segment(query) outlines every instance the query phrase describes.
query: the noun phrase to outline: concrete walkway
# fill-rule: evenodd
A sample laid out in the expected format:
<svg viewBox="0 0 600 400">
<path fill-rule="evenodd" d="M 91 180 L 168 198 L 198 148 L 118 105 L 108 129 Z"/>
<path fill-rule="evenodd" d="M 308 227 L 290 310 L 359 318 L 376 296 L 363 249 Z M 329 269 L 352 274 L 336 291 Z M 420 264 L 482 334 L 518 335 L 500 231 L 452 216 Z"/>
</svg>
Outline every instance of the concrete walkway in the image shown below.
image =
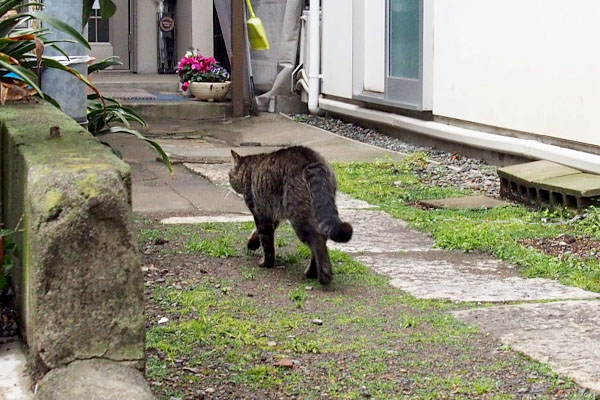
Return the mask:
<svg viewBox="0 0 600 400">
<path fill-rule="evenodd" d="M 31 390 L 31 381 L 28 374 L 27 365 L 25 355 L 20 342 L 17 341 L 0 345 L 0 400 L 29 400 L 33 399 L 33 393 Z"/>
<path fill-rule="evenodd" d="M 340 195 L 338 205 L 343 218 L 353 224 L 355 233 L 352 241 L 346 244 L 329 244 L 333 248 L 348 252 L 373 269 L 391 278 L 391 284 L 419 298 L 451 300 L 458 302 L 470 301 L 504 303 L 498 306 L 455 312 L 456 317 L 496 337 L 513 348 L 549 365 L 557 372 L 573 378 L 584 387 L 600 392 L 600 335 L 597 330 L 600 320 L 600 295 L 560 284 L 553 280 L 520 278 L 515 266 L 487 256 L 434 249 L 431 238 L 408 227 L 404 221 L 396 219 L 364 202 Z M 275 149 L 282 145 L 303 144 L 314 148 L 331 161 L 369 161 L 386 156 L 399 159 L 400 155 L 338 137 L 318 129 L 295 123 L 279 115 L 262 115 L 258 118 L 205 123 L 196 131 L 186 134 L 190 139 L 168 139 L 160 141 L 168 151 L 184 164 L 178 166 L 177 176 L 173 181 L 140 145 L 117 136 L 111 139 L 120 148 L 133 168 L 133 202 L 135 211 L 163 217 L 167 223 L 190 223 L 202 221 L 191 217 L 197 217 L 227 220 L 232 216 L 239 220 L 251 219 L 240 198 L 228 191 L 227 184 L 229 149 L 234 148 L 242 154 Z M 527 302 L 527 304 L 505 305 L 516 302 Z"/>
</svg>

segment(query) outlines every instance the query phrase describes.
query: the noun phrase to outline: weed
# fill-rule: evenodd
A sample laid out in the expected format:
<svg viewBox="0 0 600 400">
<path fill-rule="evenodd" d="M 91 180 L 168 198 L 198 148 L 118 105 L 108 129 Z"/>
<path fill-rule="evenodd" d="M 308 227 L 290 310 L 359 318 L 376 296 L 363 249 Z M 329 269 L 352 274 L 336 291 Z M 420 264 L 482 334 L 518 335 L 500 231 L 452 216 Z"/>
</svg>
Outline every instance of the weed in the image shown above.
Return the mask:
<svg viewBox="0 0 600 400">
<path fill-rule="evenodd" d="M 196 234 L 193 234 L 185 245 L 185 251 L 192 253 L 194 252 L 206 254 L 212 256 L 225 258 L 228 257 L 239 256 L 240 252 L 234 245 L 234 238 L 230 236 L 223 236 L 212 239 L 202 239 L 202 237 Z"/>
<path fill-rule="evenodd" d="M 298 286 L 289 293 L 289 298 L 296 303 L 296 307 L 298 308 L 302 308 L 308 296 L 306 290 L 304 286 Z"/>
</svg>

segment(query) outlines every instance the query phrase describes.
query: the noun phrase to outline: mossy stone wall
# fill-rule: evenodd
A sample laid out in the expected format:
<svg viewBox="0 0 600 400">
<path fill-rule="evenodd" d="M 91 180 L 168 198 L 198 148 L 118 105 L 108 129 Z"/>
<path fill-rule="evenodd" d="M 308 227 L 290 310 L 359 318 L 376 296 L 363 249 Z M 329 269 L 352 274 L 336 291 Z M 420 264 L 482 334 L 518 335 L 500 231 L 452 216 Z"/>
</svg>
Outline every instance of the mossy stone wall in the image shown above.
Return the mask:
<svg viewBox="0 0 600 400">
<path fill-rule="evenodd" d="M 18 229 L 16 259 L 13 276 L 22 333 L 27 345 L 32 366 L 42 372 L 79 360 L 96 358 L 112 360 L 143 368 L 144 353 L 143 278 L 133 235 L 131 204 L 131 179 L 129 167 L 74 121 L 46 102 L 13 103 L 0 108 L 1 139 L 2 203 L 5 227 Z M 57 128 L 61 135 L 50 135 Z"/>
</svg>

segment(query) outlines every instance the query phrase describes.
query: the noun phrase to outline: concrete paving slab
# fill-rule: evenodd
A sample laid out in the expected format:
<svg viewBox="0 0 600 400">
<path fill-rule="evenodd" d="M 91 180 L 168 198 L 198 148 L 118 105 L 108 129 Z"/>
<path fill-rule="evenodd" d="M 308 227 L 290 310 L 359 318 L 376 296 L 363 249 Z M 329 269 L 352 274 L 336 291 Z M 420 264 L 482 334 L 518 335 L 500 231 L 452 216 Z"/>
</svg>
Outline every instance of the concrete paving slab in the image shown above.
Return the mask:
<svg viewBox="0 0 600 400">
<path fill-rule="evenodd" d="M 556 373 L 572 377 L 578 384 L 600 393 L 600 324 L 600 301 L 570 301 L 562 302 L 495 307 L 484 309 L 458 311 L 453 313 L 455 317 L 469 324 L 478 326 L 481 330 L 499 338 L 505 344 L 510 345 L 512 349 L 523 353 L 541 362 L 549 364 Z"/>
<path fill-rule="evenodd" d="M 447 251 L 421 251 L 401 254 L 395 253 L 372 253 L 356 256 L 357 259 L 382 274 L 391 278 L 391 284 L 419 298 L 464 301 L 497 302 L 600 298 L 600 294 L 585 291 L 579 288 L 566 286 L 549 279 L 519 277 L 517 267 L 489 256 Z"/>
<path fill-rule="evenodd" d="M 175 165 L 175 173 L 173 177 L 162 163 L 156 161 L 156 154 L 151 146 L 133 136 L 122 134 L 107 135 L 105 140 L 122 152 L 124 158 L 130 165 L 132 169 L 132 195 L 133 211 L 150 214 L 179 213 L 202 215 L 218 213 L 247 213 L 247 209 L 242 199 L 232 195 L 229 190 L 215 186 L 205 179 L 179 165 Z"/>
<path fill-rule="evenodd" d="M 546 179 L 534 182 L 545 188 L 556 191 L 569 194 L 580 197 L 592 197 L 600 195 L 600 177 L 599 175 L 583 173 L 576 174 Z"/>
<path fill-rule="evenodd" d="M 171 217 L 160 220 L 162 224 L 172 225 L 181 224 L 188 224 L 211 223 L 221 223 L 234 222 L 238 223 L 243 222 L 253 222 L 254 220 L 251 215 L 247 215 L 231 214 L 232 215 L 220 214 L 222 215 L 208 216 L 201 216 L 179 217 Z"/>
<path fill-rule="evenodd" d="M 283 146 L 304 145 L 312 148 L 319 152 L 329 161 L 371 161 L 388 157 L 395 160 L 401 160 L 404 156 L 399 153 L 357 142 L 305 124 L 297 123 L 283 115 L 263 113 L 257 117 L 226 120 L 202 121 L 202 127 L 212 137 L 228 144 L 225 148 L 213 150 L 201 149 L 192 149 L 185 145 L 178 147 L 170 147 L 169 151 L 174 155 L 191 157 L 214 156 L 221 155 L 229 157 L 230 148 L 240 149 L 240 154 L 249 154 L 250 151 L 267 152 Z M 245 142 L 257 142 L 261 144 L 261 148 L 255 149 L 240 146 Z"/>
<path fill-rule="evenodd" d="M 328 247 L 354 254 L 366 252 L 374 253 L 393 252 L 404 252 L 409 251 L 413 252 L 426 251 L 431 251 L 433 245 L 433 241 L 431 237 L 425 234 L 409 228 L 406 222 L 392 217 L 385 212 L 372 210 L 360 210 L 343 208 L 339 210 L 341 219 L 352 224 L 354 232 L 351 241 L 347 243 L 342 243 L 328 242 Z"/>
<path fill-rule="evenodd" d="M 15 341 L 10 343 L 4 344 L 0 346 L 0 400 L 32 400 L 34 396 L 31 390 L 31 385 L 26 364 L 26 358 L 20 342 Z"/>
<path fill-rule="evenodd" d="M 158 142 L 169 155 L 181 160 L 189 160 L 197 163 L 203 160 L 214 160 L 222 162 L 230 162 L 231 158 L 231 150 L 234 150 L 243 156 L 254 154 L 269 153 L 280 149 L 283 147 L 267 146 L 221 147 L 196 146 L 180 141 L 168 141 L 159 139 Z"/>
<path fill-rule="evenodd" d="M 228 172 L 231 167 L 231 162 L 220 164 L 210 164 L 188 163 L 183 163 L 184 167 L 193 172 L 203 177 L 208 180 L 212 183 L 218 186 L 225 187 L 229 187 L 229 181 Z"/>
<path fill-rule="evenodd" d="M 344 210 L 374 210 L 379 208 L 378 206 L 374 206 L 363 200 L 355 199 L 348 195 L 344 193 L 338 191 L 336 194 L 336 205 L 339 211 Z"/>
<path fill-rule="evenodd" d="M 425 206 L 435 208 L 465 209 L 470 210 L 475 210 L 506 207 L 510 205 L 510 203 L 505 201 L 482 195 L 478 195 L 476 196 L 469 196 L 431 200 L 422 200 L 420 203 Z"/>
<path fill-rule="evenodd" d="M 501 168 L 497 169 L 500 176 L 505 176 L 514 178 L 525 181 L 537 181 L 555 177 L 580 173 L 580 171 L 560 164 L 544 160 L 540 160 Z"/>
</svg>

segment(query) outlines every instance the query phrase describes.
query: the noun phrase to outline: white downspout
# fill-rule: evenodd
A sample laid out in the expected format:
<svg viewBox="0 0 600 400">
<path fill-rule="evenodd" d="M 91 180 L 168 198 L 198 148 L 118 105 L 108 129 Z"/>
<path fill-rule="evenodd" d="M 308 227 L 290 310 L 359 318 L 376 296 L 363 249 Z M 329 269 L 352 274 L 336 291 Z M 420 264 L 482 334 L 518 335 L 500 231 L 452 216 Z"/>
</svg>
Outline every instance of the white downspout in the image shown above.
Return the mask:
<svg viewBox="0 0 600 400">
<path fill-rule="evenodd" d="M 310 113 L 317 114 L 320 112 L 319 106 L 320 84 L 321 75 L 320 74 L 320 11 L 320 0 L 311 0 L 310 2 L 308 26 L 309 24 L 309 62 L 308 75 L 309 79 L 308 108 Z"/>
</svg>

